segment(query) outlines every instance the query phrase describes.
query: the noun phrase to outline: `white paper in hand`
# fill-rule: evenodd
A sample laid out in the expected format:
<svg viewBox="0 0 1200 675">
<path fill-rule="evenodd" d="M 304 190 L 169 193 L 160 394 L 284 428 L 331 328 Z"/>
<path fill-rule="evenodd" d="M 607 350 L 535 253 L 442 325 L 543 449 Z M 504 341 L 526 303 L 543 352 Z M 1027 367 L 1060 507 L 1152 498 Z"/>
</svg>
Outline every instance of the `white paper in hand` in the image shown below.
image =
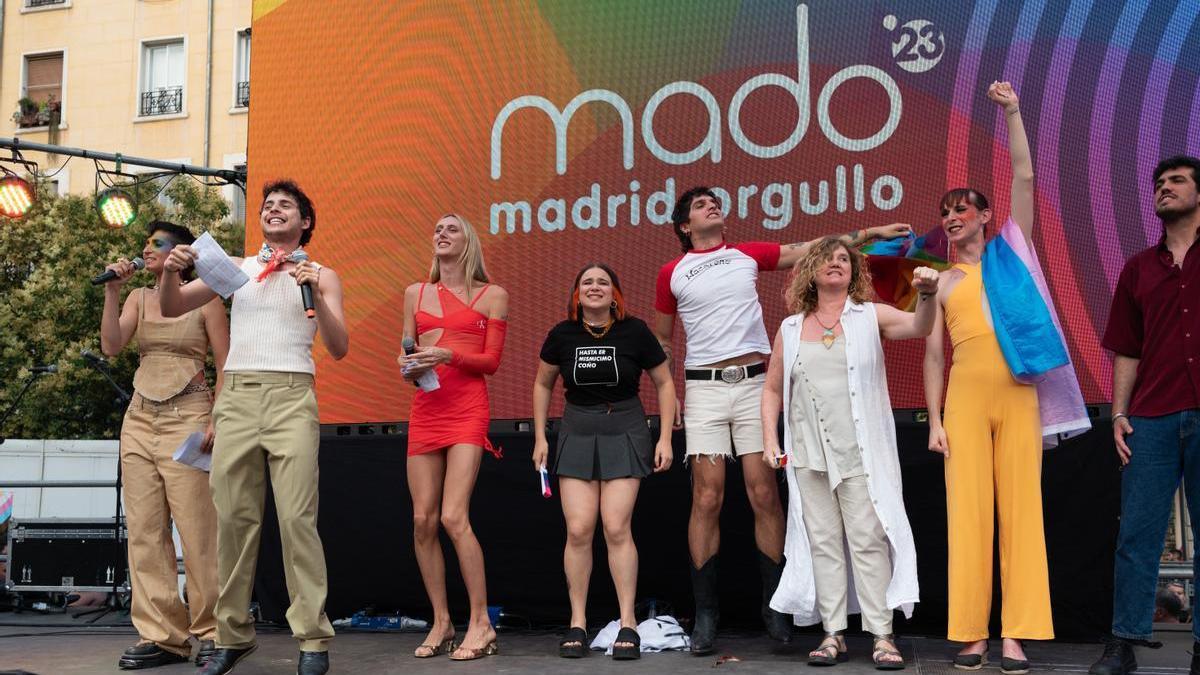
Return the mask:
<svg viewBox="0 0 1200 675">
<path fill-rule="evenodd" d="M 431 392 L 440 388 L 440 381 L 437 373 L 433 370 L 428 370 L 416 379 L 415 384 L 422 390 L 426 392 Z M 410 369 L 406 367 L 402 369 L 402 374 L 407 375 Z"/>
<path fill-rule="evenodd" d="M 203 452 L 202 448 L 205 434 L 204 430 L 190 434 L 173 454 L 174 461 L 208 472 L 211 472 L 212 454 Z"/>
<path fill-rule="evenodd" d="M 223 298 L 228 299 L 236 290 L 249 281 L 249 277 L 232 260 L 207 231 L 194 241 L 192 247 L 196 254 L 195 267 L 197 275 L 215 292 Z"/>
<path fill-rule="evenodd" d="M 424 392 L 431 392 L 440 388 L 440 383 L 439 378 L 436 372 L 432 370 L 429 370 L 416 379 L 416 383 Z"/>
</svg>

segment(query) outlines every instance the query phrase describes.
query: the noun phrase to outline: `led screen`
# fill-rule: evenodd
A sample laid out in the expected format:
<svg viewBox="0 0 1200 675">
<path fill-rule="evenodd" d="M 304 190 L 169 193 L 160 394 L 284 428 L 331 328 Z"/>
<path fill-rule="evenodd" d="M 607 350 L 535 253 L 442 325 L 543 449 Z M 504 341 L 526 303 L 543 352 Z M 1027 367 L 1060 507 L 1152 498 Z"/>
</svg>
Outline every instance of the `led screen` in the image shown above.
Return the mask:
<svg viewBox="0 0 1200 675">
<path fill-rule="evenodd" d="M 431 226 L 445 212 L 464 214 L 482 237 L 488 271 L 511 295 L 510 327 L 502 367 L 490 381 L 493 418 L 528 418 L 539 345 L 550 327 L 563 318 L 572 279 L 584 261 L 603 260 L 616 268 L 635 315 L 652 321 L 655 272 L 681 252 L 668 218 L 675 196 L 695 184 L 711 185 L 727 196 L 728 240 L 793 242 L 876 224 L 905 221 L 924 231 L 938 224 L 938 198 L 948 187 L 973 186 L 989 196 L 1000 219 L 1007 215 L 1010 178 L 1003 113 L 984 94 L 997 78 L 1015 83 L 1034 157 L 1037 186 L 1036 242 L 1087 401 L 1110 400 L 1110 363 L 1100 347 L 1111 292 L 1125 258 L 1158 239 L 1161 228 L 1151 209 L 1150 169 L 1163 156 L 1200 150 L 1197 62 L 1183 55 L 1200 53 L 1198 2 L 1038 1 L 770 2 L 765 0 L 546 2 L 463 1 L 331 3 L 318 0 L 257 0 L 253 28 L 255 44 L 249 156 L 251 213 L 259 199 L 254 187 L 273 177 L 292 176 L 310 192 L 319 210 L 312 257 L 339 270 L 345 281 L 352 352 L 339 363 L 318 352 L 320 406 L 323 423 L 404 421 L 414 389 L 398 377 L 404 287 L 427 276 L 432 257 Z M 920 374 L 921 342 L 887 345 L 892 402 L 897 408 L 924 407 Z M 758 285 L 771 335 L 785 314 L 781 297 L 787 271 L 763 272 Z M 261 242 L 252 215 L 246 247 Z"/>
</svg>

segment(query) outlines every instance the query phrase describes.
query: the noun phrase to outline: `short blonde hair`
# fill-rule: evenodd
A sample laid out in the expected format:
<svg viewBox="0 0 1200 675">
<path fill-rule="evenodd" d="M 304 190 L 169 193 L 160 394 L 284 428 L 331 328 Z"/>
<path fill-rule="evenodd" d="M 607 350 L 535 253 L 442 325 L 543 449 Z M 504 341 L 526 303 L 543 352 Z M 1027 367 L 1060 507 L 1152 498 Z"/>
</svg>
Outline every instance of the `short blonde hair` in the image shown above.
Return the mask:
<svg viewBox="0 0 1200 675">
<path fill-rule="evenodd" d="M 466 239 L 464 249 L 457 262 L 464 270 L 468 295 L 475 282 L 487 284 L 490 280 L 485 268 L 481 242 L 473 226 L 463 217 L 455 213 L 447 213 L 441 218 L 455 218 L 461 226 Z M 436 254 L 431 265 L 428 282 L 433 283 L 440 281 L 440 271 Z"/>
<path fill-rule="evenodd" d="M 870 272 L 865 255 L 848 245 L 838 237 L 830 236 L 821 239 L 811 245 L 805 255 L 793 265 L 791 280 L 785 292 L 785 303 L 790 314 L 811 313 L 817 306 L 817 291 L 815 280 L 818 269 L 830 260 L 839 248 L 846 250 L 850 256 L 851 268 L 851 279 L 848 291 L 849 299 L 859 304 L 871 301 L 874 296 Z"/>
</svg>

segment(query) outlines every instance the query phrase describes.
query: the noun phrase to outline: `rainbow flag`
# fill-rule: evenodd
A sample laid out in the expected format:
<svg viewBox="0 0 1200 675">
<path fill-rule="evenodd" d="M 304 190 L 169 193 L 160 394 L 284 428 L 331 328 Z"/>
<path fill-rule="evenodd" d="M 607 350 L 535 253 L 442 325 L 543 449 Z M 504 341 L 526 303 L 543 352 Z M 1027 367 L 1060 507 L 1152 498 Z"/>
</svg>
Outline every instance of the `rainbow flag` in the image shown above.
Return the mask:
<svg viewBox="0 0 1200 675">
<path fill-rule="evenodd" d="M 875 292 L 878 299 L 906 311 L 915 311 L 917 293 L 912 284 L 913 270 L 924 265 L 941 271 L 950 267 L 948 241 L 940 225 L 931 229 L 920 237 L 912 233 L 907 236 L 894 239 L 871 242 L 860 247 L 860 251 L 867 255 Z"/>
</svg>

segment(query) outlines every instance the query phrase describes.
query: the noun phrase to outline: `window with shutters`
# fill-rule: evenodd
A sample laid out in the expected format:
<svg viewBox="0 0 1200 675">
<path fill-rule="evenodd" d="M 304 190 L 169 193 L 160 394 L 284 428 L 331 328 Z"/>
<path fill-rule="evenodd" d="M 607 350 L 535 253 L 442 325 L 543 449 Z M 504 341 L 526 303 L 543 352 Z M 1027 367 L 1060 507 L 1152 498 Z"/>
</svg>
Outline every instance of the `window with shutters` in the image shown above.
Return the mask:
<svg viewBox="0 0 1200 675">
<path fill-rule="evenodd" d="M 182 39 L 142 43 L 142 51 L 140 91 L 138 113 L 139 117 L 182 114 L 183 108 L 186 67 L 184 43 Z"/>
<path fill-rule="evenodd" d="M 25 55 L 23 64 L 24 82 L 22 94 L 14 119 L 19 128 L 47 126 L 53 121 L 61 122 L 63 95 L 64 65 L 64 52 L 56 52 L 47 54 Z"/>
<path fill-rule="evenodd" d="M 251 30 L 248 28 L 237 33 L 235 73 L 235 87 L 234 108 L 240 108 L 248 107 L 249 103 Z"/>
</svg>

